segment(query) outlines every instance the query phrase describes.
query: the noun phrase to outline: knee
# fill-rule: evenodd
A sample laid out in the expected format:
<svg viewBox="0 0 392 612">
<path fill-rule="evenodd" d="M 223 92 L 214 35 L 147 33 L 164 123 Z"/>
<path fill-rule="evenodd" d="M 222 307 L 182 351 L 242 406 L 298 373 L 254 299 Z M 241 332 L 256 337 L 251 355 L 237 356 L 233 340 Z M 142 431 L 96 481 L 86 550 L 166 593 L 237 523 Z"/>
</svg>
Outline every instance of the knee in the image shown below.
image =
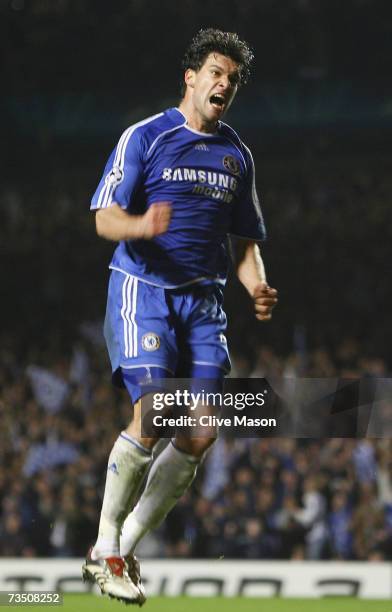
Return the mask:
<svg viewBox="0 0 392 612">
<path fill-rule="evenodd" d="M 143 447 L 149 450 L 152 450 L 158 441 L 158 438 L 152 438 L 142 437 L 141 434 L 140 427 L 135 426 L 134 420 L 125 430 L 125 432 Z"/>
<path fill-rule="evenodd" d="M 127 434 L 131 436 L 134 439 L 140 444 L 147 449 L 152 450 L 157 443 L 160 438 L 148 437 L 144 437 L 142 434 L 142 421 L 141 404 L 141 400 L 139 400 L 134 404 L 133 411 L 133 416 L 132 420 L 128 426 L 125 430 Z"/>
<path fill-rule="evenodd" d="M 174 442 L 176 447 L 180 450 L 195 457 L 201 458 L 203 455 L 212 445 L 215 442 L 216 438 L 176 438 Z"/>
</svg>

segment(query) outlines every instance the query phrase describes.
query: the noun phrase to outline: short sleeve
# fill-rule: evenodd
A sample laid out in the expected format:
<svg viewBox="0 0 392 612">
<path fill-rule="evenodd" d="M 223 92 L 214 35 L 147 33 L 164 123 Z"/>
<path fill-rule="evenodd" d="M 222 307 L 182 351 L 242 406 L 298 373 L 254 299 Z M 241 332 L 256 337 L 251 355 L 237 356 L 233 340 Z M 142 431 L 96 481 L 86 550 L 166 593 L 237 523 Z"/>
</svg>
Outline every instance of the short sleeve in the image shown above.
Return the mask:
<svg viewBox="0 0 392 612">
<path fill-rule="evenodd" d="M 141 137 L 140 131 L 131 126 L 122 135 L 115 149 L 111 154 L 105 167 L 103 175 L 95 193 L 93 195 L 90 208 L 94 210 L 108 207 L 115 202 L 124 209 L 132 207 L 132 199 L 140 184 L 143 174 L 144 168 Z"/>
<path fill-rule="evenodd" d="M 250 150 L 244 146 L 244 156 L 247 167 L 242 189 L 234 206 L 229 232 L 228 233 L 232 235 L 257 241 L 264 241 L 266 238 L 266 230 L 255 183 L 255 168 L 253 159 Z"/>
</svg>

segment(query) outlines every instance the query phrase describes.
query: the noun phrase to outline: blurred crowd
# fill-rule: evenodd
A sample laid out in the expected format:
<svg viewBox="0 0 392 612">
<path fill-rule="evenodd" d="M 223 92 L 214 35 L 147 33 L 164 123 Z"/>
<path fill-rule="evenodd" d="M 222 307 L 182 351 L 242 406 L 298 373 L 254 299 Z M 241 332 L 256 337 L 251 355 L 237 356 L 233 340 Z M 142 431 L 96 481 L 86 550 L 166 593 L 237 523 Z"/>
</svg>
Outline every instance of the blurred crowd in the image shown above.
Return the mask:
<svg viewBox="0 0 392 612">
<path fill-rule="evenodd" d="M 138 546 L 141 557 L 165 556 L 176 557 L 384 560 L 392 558 L 392 441 L 388 439 L 226 439 L 220 438 L 209 452 L 192 487 L 168 516 L 164 524 Z M 113 442 L 130 417 L 130 404 L 127 394 L 111 386 L 109 369 L 99 324 L 86 323 L 80 326 L 78 340 L 69 352 L 57 356 L 52 352 L 34 353 L 35 362 L 28 363 L 18 359 L 12 337 L 4 336 L 0 352 L 1 419 L 0 442 L 0 555 L 5 556 L 47 556 L 64 557 L 83 556 L 95 538 L 109 451 Z M 306 367 L 300 354 L 278 355 L 270 346 L 261 349 L 253 366 L 240 353 L 234 353 L 233 374 L 237 376 L 329 376 L 344 373 L 344 363 L 350 364 L 352 376 L 387 376 L 390 372 L 382 358 L 364 360 L 357 342 L 347 338 L 332 353 L 321 346 L 307 353 Z M 157 452 L 166 444 L 161 439 Z"/>
<path fill-rule="evenodd" d="M 325 345 L 331 351 L 346 335 L 359 339 L 364 354 L 391 360 L 391 343 L 384 340 L 392 334 L 392 323 L 387 306 L 392 300 L 392 285 L 386 281 L 385 269 L 392 237 L 390 162 L 388 156 L 334 159 L 334 155 L 326 154 L 326 160 L 311 160 L 305 153 L 300 161 L 290 158 L 290 164 L 271 158 L 253 148 L 257 170 L 257 183 L 269 238 L 262 246 L 269 282 L 279 290 L 280 300 L 273 326 L 261 326 L 254 322 L 245 290 L 231 279 L 226 290 L 225 307 L 228 314 L 232 346 L 254 363 L 257 358 L 254 348 L 267 343 L 284 355 L 305 343 L 314 347 Z M 110 146 L 103 148 L 100 160 L 90 149 L 86 159 L 71 160 L 62 150 L 50 149 L 44 193 L 41 187 L 42 171 L 27 173 L 22 182 L 16 176 L 0 188 L 0 235 L 4 257 L 13 264 L 2 271 L 2 286 L 5 294 L 17 298 L 3 301 L 2 312 L 19 340 L 19 349 L 25 351 L 43 343 L 63 346 L 73 334 L 78 321 L 101 317 L 105 307 L 108 266 L 114 245 L 97 238 L 89 203 Z M 41 332 L 42 327 L 51 329 L 44 340 Z M 23 295 L 18 291 L 23 277 Z M 24 294 L 36 299 L 23 299 Z M 241 293 L 241 309 L 237 306 Z"/>
<path fill-rule="evenodd" d="M 110 259 L 113 246 L 97 239 L 88 205 L 100 169 L 95 154 L 82 167 L 74 163 L 64 168 L 54 149 L 48 164 L 44 194 L 41 189 L 42 173 L 34 173 L 5 185 L 0 193 L 2 220 L 0 231 L 5 259 L 13 264 L 3 275 L 3 320 L 8 321 L 8 331 L 0 335 L 0 554 L 4 556 L 83 556 L 95 538 L 109 451 L 120 430 L 127 425 L 131 413 L 128 395 L 112 388 L 100 320 L 104 312 L 107 277 L 106 264 Z M 259 186 L 270 239 L 263 248 L 270 282 L 280 290 L 280 302 L 271 325 L 263 326 L 255 321 L 249 298 L 233 278 L 228 284 L 225 305 L 229 318 L 228 340 L 233 358 L 233 377 L 389 377 L 391 320 L 386 304 L 390 302 L 390 283 L 386 282 L 384 272 L 391 237 L 390 206 L 392 184 L 383 159 L 367 158 L 316 164 L 305 158 L 286 169 L 283 163 L 266 163 L 261 152 L 257 156 Z M 221 439 L 214 445 L 199 470 L 193 486 L 167 518 L 163 526 L 140 544 L 140 556 L 338 559 L 390 559 L 392 555 L 392 443 L 387 439 L 238 439 L 231 441 Z"/>
<path fill-rule="evenodd" d="M 358 81 L 367 96 L 380 81 L 383 109 L 389 107 L 391 40 L 388 29 L 389 1 L 374 0 L 285 0 L 278 4 L 269 0 L 217 0 L 209 6 L 190 2 L 119 2 L 108 12 L 107 3 L 89 0 L 0 0 L 0 42 L 4 57 L 13 57 L 1 67 L 7 88 L 1 123 L 9 142 L 1 157 L 6 176 L 0 188 L 0 237 L 3 259 L 12 264 L 2 268 L 2 320 L 9 330 L 0 334 L 0 556 L 83 556 L 95 538 L 109 450 L 131 415 L 128 396 L 112 388 L 99 319 L 103 315 L 111 245 L 96 239 L 89 202 L 114 141 L 115 100 L 121 100 L 135 121 L 145 117 L 151 101 L 172 100 L 178 90 L 181 54 L 198 28 L 209 26 L 238 31 L 255 48 L 255 74 L 241 115 L 246 119 L 252 101 L 255 114 L 261 114 L 258 92 L 269 82 L 301 81 L 299 97 L 287 99 L 282 126 L 301 108 L 307 108 L 313 83 L 338 80 Z M 244 290 L 232 279 L 227 287 L 225 307 L 230 321 L 228 335 L 235 377 L 390 377 L 392 322 L 387 304 L 392 303 L 391 286 L 386 273 L 392 237 L 390 151 L 390 132 L 376 128 L 371 136 L 361 124 L 349 133 L 328 124 L 308 132 L 297 119 L 297 134 L 274 124 L 284 100 L 268 96 L 273 134 L 250 128 L 242 135 L 254 154 L 269 239 L 263 248 L 270 284 L 279 288 L 280 300 L 272 326 L 258 325 Z M 324 559 L 392 559 L 392 443 L 387 439 L 219 439 L 207 455 L 192 486 L 158 531 L 141 542 L 140 556 Z M 317 126 L 326 103 L 321 86 L 319 104 L 309 111 Z M 338 97 L 334 105 L 350 116 L 352 98 Z M 73 121 L 83 109 L 88 120 L 82 134 Z M 176 36 L 162 46 L 162 34 L 176 23 Z M 67 112 L 67 94 L 75 98 L 75 118 Z M 87 139 L 88 127 L 98 140 Z"/>
</svg>

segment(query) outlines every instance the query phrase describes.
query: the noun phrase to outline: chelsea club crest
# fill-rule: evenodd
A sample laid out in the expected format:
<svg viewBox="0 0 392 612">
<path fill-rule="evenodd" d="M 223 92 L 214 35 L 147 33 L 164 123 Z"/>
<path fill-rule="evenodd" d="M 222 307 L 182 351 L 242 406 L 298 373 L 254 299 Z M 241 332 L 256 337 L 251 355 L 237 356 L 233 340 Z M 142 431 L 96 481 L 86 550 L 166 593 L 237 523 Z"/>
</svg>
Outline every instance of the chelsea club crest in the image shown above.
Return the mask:
<svg viewBox="0 0 392 612">
<path fill-rule="evenodd" d="M 239 175 L 240 173 L 240 165 L 236 158 L 230 155 L 228 155 L 223 158 L 223 166 L 230 172 L 235 175 Z"/>
<path fill-rule="evenodd" d="M 144 334 L 141 341 L 142 347 L 145 351 L 149 351 L 149 352 L 157 350 L 160 346 L 160 339 L 158 335 L 153 332 L 149 332 L 149 333 Z"/>
</svg>

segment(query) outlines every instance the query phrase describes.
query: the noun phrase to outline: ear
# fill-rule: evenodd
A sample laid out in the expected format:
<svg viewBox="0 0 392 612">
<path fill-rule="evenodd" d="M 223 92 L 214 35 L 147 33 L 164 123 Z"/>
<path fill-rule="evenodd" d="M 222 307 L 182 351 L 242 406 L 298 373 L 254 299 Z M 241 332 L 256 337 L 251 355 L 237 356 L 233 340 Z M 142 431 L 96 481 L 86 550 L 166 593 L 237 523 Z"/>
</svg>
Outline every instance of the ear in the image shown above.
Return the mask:
<svg viewBox="0 0 392 612">
<path fill-rule="evenodd" d="M 195 79 L 196 73 L 193 69 L 188 68 L 185 73 L 184 78 L 185 84 L 189 87 L 193 88 L 194 86 Z"/>
</svg>

